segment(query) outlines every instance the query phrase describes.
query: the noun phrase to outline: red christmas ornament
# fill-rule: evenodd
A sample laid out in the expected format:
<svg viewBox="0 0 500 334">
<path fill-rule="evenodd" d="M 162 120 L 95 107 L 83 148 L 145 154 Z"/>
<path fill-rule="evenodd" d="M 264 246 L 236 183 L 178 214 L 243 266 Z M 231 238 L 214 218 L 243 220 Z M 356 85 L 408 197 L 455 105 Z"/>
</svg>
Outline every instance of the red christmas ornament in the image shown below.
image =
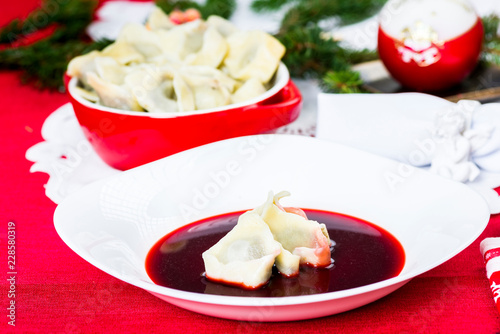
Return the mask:
<svg viewBox="0 0 500 334">
<path fill-rule="evenodd" d="M 461 82 L 474 68 L 478 61 L 481 51 L 483 36 L 483 26 L 480 19 L 469 2 L 465 0 L 390 0 L 381 11 L 378 35 L 378 51 L 381 59 L 388 70 L 395 79 L 408 88 L 420 91 L 432 91 L 443 90 Z"/>
</svg>

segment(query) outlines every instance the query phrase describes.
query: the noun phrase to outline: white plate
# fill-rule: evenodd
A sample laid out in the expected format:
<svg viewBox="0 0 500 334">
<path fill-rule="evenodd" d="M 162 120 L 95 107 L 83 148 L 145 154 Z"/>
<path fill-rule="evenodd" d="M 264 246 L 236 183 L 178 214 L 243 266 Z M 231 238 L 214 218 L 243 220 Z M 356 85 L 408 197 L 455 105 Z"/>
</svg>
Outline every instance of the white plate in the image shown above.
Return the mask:
<svg viewBox="0 0 500 334">
<path fill-rule="evenodd" d="M 382 297 L 400 287 L 416 276 L 435 267 L 456 255 L 480 235 L 489 220 L 488 207 L 480 196 L 463 184 L 453 182 L 417 169 L 395 190 L 386 180 L 387 173 L 401 167 L 400 163 L 330 142 L 300 136 L 278 135 L 263 135 L 237 138 L 214 143 L 183 152 L 94 183 L 71 195 L 57 208 L 54 218 L 56 230 L 64 241 L 79 255 L 98 268 L 126 282 L 142 288 L 175 305 L 197 312 L 213 316 L 248 321 L 287 321 L 314 318 L 342 312 L 364 305 Z M 292 194 L 286 205 L 344 213 L 372 222 L 393 234 L 403 245 L 406 255 L 406 263 L 400 275 L 381 282 L 343 291 L 304 296 L 273 298 L 257 298 L 205 295 L 166 288 L 153 284 L 145 270 L 145 256 L 156 241 L 169 232 L 191 222 L 214 215 L 248 209 L 260 204 L 269 190 L 289 190 Z"/>
</svg>

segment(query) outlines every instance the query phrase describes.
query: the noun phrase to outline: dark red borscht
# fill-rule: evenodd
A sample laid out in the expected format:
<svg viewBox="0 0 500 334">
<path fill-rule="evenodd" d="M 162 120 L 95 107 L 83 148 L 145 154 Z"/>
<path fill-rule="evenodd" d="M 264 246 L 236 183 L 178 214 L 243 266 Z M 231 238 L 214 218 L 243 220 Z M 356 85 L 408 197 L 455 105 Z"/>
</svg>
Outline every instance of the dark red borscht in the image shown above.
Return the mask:
<svg viewBox="0 0 500 334">
<path fill-rule="evenodd" d="M 291 278 L 283 277 L 274 269 L 270 282 L 258 290 L 247 290 L 210 281 L 203 274 L 205 270 L 202 253 L 218 242 L 223 236 L 233 228 L 242 212 L 230 213 L 205 219 L 188 225 L 174 231 L 159 240 L 148 253 L 146 260 L 146 271 L 155 284 L 184 291 L 220 295 L 258 297 L 276 297 L 306 295 L 337 291 L 363 286 L 397 276 L 404 266 L 405 256 L 402 246 L 390 233 L 368 222 L 348 216 L 330 212 L 314 210 L 304 210 L 308 218 L 325 224 L 330 237 L 335 243 L 332 249 L 333 264 L 326 268 L 315 268 L 301 265 L 299 276 Z"/>
</svg>

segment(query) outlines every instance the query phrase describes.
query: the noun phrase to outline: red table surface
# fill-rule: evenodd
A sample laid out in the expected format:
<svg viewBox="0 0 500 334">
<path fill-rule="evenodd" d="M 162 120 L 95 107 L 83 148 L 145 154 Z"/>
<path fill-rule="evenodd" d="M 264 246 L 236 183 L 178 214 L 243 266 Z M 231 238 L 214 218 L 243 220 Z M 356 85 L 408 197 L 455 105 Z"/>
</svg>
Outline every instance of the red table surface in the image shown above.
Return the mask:
<svg viewBox="0 0 500 334">
<path fill-rule="evenodd" d="M 0 332 L 86 333 L 97 332 L 157 332 L 161 333 L 218 332 L 252 333 L 257 332 L 285 333 L 298 332 L 339 333 L 492 333 L 500 330 L 500 318 L 495 308 L 479 249 L 479 241 L 486 237 L 500 236 L 500 215 L 493 216 L 485 232 L 468 248 L 446 263 L 414 279 L 392 294 L 366 306 L 342 314 L 306 321 L 282 323 L 247 323 L 214 318 L 194 313 L 171 305 L 138 288 L 122 282 L 97 269 L 82 259 L 66 246 L 53 228 L 53 215 L 56 205 L 44 195 L 44 185 L 49 177 L 45 174 L 28 172 L 32 163 L 25 159 L 26 149 L 43 140 L 40 133 L 43 122 L 50 113 L 69 100 L 64 94 L 37 90 L 19 83 L 17 72 L 0 72 L 0 94 L 2 103 L 0 121 L 2 142 L 0 146 L 1 203 L 1 238 L 4 278 L 1 282 L 2 310 Z M 16 318 L 15 327 L 8 325 L 7 309 L 8 303 L 7 233 L 9 220 L 16 223 L 16 283 L 15 292 Z M 0 12 L 0 27 L 14 17 L 23 15 L 36 6 L 37 0 L 27 0 L 3 8 Z"/>
</svg>

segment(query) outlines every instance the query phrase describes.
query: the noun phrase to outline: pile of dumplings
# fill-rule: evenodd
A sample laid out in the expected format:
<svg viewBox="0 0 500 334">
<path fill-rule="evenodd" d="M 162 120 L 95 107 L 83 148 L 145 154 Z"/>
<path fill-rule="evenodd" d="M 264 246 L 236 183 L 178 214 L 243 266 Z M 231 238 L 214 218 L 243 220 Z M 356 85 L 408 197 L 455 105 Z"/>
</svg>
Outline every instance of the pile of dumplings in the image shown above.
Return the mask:
<svg viewBox="0 0 500 334">
<path fill-rule="evenodd" d="M 288 277 L 299 275 L 299 264 L 305 264 L 316 267 L 327 267 L 332 263 L 331 254 L 332 243 L 325 225 L 308 219 L 304 212 L 298 208 L 283 208 L 279 202 L 282 197 L 290 195 L 288 192 L 284 191 L 277 194 L 269 193 L 267 201 L 262 205 L 241 215 L 235 227 L 230 231 L 216 244 L 202 254 L 205 266 L 205 274 L 208 279 L 226 284 L 240 286 L 246 289 L 258 289 L 267 283 L 271 277 L 274 264 L 281 275 Z"/>
<path fill-rule="evenodd" d="M 266 92 L 285 52 L 284 46 L 272 36 L 262 31 L 240 31 L 232 23 L 218 16 L 211 16 L 205 21 L 200 19 L 182 24 L 175 25 L 161 9 L 155 8 L 148 19 L 146 25 L 130 24 L 124 27 L 116 41 L 101 51 L 94 51 L 75 58 L 68 64 L 67 75 L 79 78 L 75 92 L 89 101 L 112 108 L 134 111 L 145 111 L 153 113 L 190 111 L 208 109 L 246 101 L 256 97 Z"/>
</svg>

